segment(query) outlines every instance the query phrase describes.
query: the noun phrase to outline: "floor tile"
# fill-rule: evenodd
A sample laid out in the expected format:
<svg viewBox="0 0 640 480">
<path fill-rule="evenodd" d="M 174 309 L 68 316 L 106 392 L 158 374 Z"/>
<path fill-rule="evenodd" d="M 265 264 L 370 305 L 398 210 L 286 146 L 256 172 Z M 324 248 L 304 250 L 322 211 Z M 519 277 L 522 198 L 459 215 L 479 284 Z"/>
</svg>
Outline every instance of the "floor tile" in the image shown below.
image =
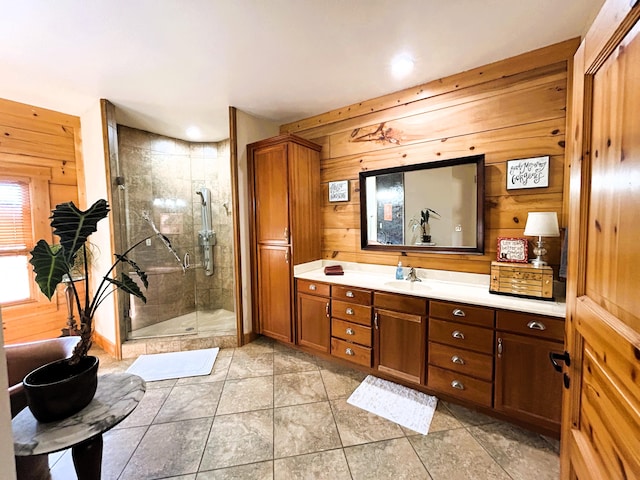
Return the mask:
<svg viewBox="0 0 640 480">
<path fill-rule="evenodd" d="M 274 411 L 274 458 L 278 458 L 333 449 L 341 447 L 341 443 L 328 401 L 309 404 L 277 408 Z"/>
<path fill-rule="evenodd" d="M 434 480 L 511 480 L 506 473 L 465 428 L 452 430 L 432 433 L 425 435 L 417 435 L 409 437 L 410 442 Z"/>
<path fill-rule="evenodd" d="M 211 470 L 273 459 L 273 411 L 269 409 L 221 416 L 215 418 L 200 466 L 200 470 Z"/>
<path fill-rule="evenodd" d="M 146 386 L 147 390 L 159 388 L 169 388 L 173 387 L 177 383 L 177 379 L 168 379 L 166 380 L 154 381 L 150 382 L 146 382 Z"/>
<path fill-rule="evenodd" d="M 328 397 L 331 400 L 350 396 L 353 392 L 367 376 L 364 373 L 354 370 L 337 367 L 336 368 L 324 369 L 320 370 Z"/>
<path fill-rule="evenodd" d="M 122 422 L 113 428 L 118 429 L 139 426 L 147 426 L 151 424 L 169 395 L 171 388 L 159 388 L 146 391 L 141 401 L 132 413 Z"/>
<path fill-rule="evenodd" d="M 102 472 L 101 480 L 117 480 L 120 476 L 147 430 L 146 426 L 129 428 L 109 431 L 103 437 L 103 449 Z"/>
<path fill-rule="evenodd" d="M 256 340 L 252 342 L 241 347 L 235 348 L 235 353 L 254 354 L 273 353 L 274 349 L 274 342 L 266 337 L 261 337 Z"/>
<path fill-rule="evenodd" d="M 266 377 L 258 377 L 235 380 L 227 380 L 224 384 L 218 407 L 217 414 L 221 415 L 268 408 L 273 408 L 273 376 Z"/>
<path fill-rule="evenodd" d="M 226 380 L 227 374 L 232 357 L 231 355 L 222 357 L 219 354 L 215 361 L 212 371 L 209 375 L 204 375 L 180 378 L 176 383 L 177 386 L 182 385 L 198 383 L 207 383 Z"/>
<path fill-rule="evenodd" d="M 215 415 L 218 403 L 223 386 L 223 382 L 214 382 L 210 383 L 196 384 L 177 386 L 173 388 L 154 420 L 154 423 L 162 423 L 196 418 L 209 417 Z"/>
<path fill-rule="evenodd" d="M 407 439 L 397 439 L 349 447 L 344 449 L 347 460 L 353 479 L 356 480 L 377 478 L 382 479 L 407 480 L 429 479 L 431 478 Z"/>
<path fill-rule="evenodd" d="M 464 427 L 463 425 L 452 413 L 445 405 L 443 401 L 438 401 L 437 407 L 430 425 L 429 428 L 428 434 L 436 432 L 460 428 Z M 403 426 L 401 428 L 406 435 L 414 435 L 419 433 Z"/>
<path fill-rule="evenodd" d="M 470 432 L 476 439 L 501 466 L 509 475 L 520 480 L 542 480 L 559 478 L 559 457 L 554 451 L 552 446 L 540 436 L 511 424 L 503 421 L 470 428 Z"/>
<path fill-rule="evenodd" d="M 247 354 L 237 352 L 232 358 L 227 375 L 227 379 L 235 379 L 273 375 L 273 353 Z"/>
<path fill-rule="evenodd" d="M 150 426 L 124 471 L 120 480 L 147 480 L 187 474 L 196 473 L 202 456 L 213 420 L 212 418 L 197 419 L 154 425 Z"/>
<path fill-rule="evenodd" d="M 342 449 L 328 451 L 279 459 L 274 461 L 274 480 L 347 480 L 351 480 L 351 477 L 344 453 Z"/>
<path fill-rule="evenodd" d="M 268 462 L 263 462 L 226 468 L 218 470 L 199 472 L 196 480 L 273 480 L 273 461 L 266 461 Z"/>
<path fill-rule="evenodd" d="M 327 400 L 327 397 L 321 375 L 318 370 L 306 372 L 293 373 L 278 375 L 274 375 L 274 406 L 276 407 L 309 403 Z"/>
<path fill-rule="evenodd" d="M 447 402 L 443 403 L 449 411 L 453 414 L 456 419 L 466 427 L 469 426 L 481 425 L 496 422 L 496 419 L 462 406 Z"/>
<path fill-rule="evenodd" d="M 343 446 L 349 446 L 396 438 L 403 437 L 404 433 L 399 425 L 384 418 L 357 407 L 351 405 L 347 403 L 346 399 L 331 400 L 331 406 Z"/>
<path fill-rule="evenodd" d="M 289 349 L 289 351 L 275 350 L 274 353 L 274 374 L 281 374 L 315 370 L 315 371 L 319 370 L 315 358 L 311 355 Z"/>
</svg>

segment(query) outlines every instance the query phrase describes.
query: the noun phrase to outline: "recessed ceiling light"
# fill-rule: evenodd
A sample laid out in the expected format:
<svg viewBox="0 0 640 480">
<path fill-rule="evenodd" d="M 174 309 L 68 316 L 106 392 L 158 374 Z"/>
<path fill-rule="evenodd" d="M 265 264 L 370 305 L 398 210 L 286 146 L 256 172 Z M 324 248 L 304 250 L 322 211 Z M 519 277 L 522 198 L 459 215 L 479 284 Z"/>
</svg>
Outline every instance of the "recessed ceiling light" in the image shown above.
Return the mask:
<svg viewBox="0 0 640 480">
<path fill-rule="evenodd" d="M 412 72 L 414 67 L 414 59 L 409 55 L 405 53 L 397 55 L 392 61 L 391 64 L 391 71 L 394 77 L 398 78 L 402 78 L 406 76 Z"/>
<path fill-rule="evenodd" d="M 201 136 L 201 132 L 199 128 L 195 126 L 191 126 L 186 129 L 186 133 L 187 137 L 193 140 L 199 139 Z"/>
</svg>

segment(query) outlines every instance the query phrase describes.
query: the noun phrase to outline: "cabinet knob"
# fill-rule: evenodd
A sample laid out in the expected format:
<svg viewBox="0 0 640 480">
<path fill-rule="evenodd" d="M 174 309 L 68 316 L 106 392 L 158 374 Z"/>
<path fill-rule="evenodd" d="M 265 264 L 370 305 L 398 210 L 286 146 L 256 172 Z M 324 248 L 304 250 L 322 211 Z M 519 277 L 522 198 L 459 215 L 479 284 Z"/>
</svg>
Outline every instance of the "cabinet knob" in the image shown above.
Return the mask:
<svg viewBox="0 0 640 480">
<path fill-rule="evenodd" d="M 527 325 L 528 328 L 531 329 L 542 331 L 546 330 L 546 326 L 541 322 L 535 321 L 530 321 Z"/>
<path fill-rule="evenodd" d="M 454 380 L 450 383 L 452 387 L 460 390 L 464 390 L 465 388 L 463 384 L 459 381 L 458 380 Z"/>
<path fill-rule="evenodd" d="M 355 295 L 354 294 L 352 291 L 348 291 L 345 293 L 346 297 L 353 298 L 354 298 Z"/>
<path fill-rule="evenodd" d="M 463 310 L 459 309 L 454 309 L 452 313 L 454 316 L 461 317 L 465 317 L 466 315 L 466 314 Z"/>
<path fill-rule="evenodd" d="M 350 348 L 346 348 L 345 353 L 346 355 L 353 356 L 355 355 L 354 351 Z"/>
<path fill-rule="evenodd" d="M 355 335 L 355 333 L 353 329 L 351 328 L 346 328 L 345 333 L 348 335 Z"/>
<path fill-rule="evenodd" d="M 312 291 L 316 291 L 317 290 L 317 286 L 314 284 L 310 284 L 308 288 Z"/>
<path fill-rule="evenodd" d="M 351 307 L 347 308 L 345 312 L 346 312 L 347 315 L 354 315 L 354 311 Z"/>
<path fill-rule="evenodd" d="M 453 363 L 463 365 L 465 364 L 465 361 L 460 357 L 456 355 L 455 355 L 451 357 L 452 364 Z"/>
<path fill-rule="evenodd" d="M 464 339 L 465 337 L 464 333 L 460 331 L 456 330 L 452 332 L 452 337 L 458 339 Z"/>
</svg>

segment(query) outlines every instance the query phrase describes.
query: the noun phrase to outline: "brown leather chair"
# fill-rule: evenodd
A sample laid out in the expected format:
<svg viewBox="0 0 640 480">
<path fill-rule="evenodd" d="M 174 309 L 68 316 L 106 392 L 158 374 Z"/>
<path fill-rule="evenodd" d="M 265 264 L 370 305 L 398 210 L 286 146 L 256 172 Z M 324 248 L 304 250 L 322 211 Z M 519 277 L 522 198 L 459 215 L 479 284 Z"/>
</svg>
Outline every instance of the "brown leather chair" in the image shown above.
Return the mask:
<svg viewBox="0 0 640 480">
<path fill-rule="evenodd" d="M 9 390 L 12 418 L 28 405 L 22 381 L 28 373 L 41 366 L 51 362 L 69 357 L 80 340 L 79 336 L 70 336 L 19 344 L 5 345 L 8 375 Z M 47 454 L 27 457 L 16 457 L 16 466 L 18 479 L 45 479 L 50 478 Z"/>
</svg>

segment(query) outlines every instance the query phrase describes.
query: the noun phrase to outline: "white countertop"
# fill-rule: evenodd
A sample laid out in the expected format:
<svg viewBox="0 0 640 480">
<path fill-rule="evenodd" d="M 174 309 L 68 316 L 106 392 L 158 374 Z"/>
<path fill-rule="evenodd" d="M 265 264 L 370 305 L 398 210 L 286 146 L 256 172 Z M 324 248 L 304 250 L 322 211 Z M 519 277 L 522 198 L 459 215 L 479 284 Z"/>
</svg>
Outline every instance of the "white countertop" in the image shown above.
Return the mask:
<svg viewBox="0 0 640 480">
<path fill-rule="evenodd" d="M 566 318 L 566 304 L 562 301 L 529 299 L 489 293 L 490 275 L 464 273 L 416 268 L 416 272 L 421 281 L 412 283 L 408 281 L 395 279 L 396 267 L 346 262 L 334 262 L 323 260 L 297 265 L 293 268 L 295 278 L 404 294 L 439 300 L 454 301 L 468 304 Z M 324 275 L 324 266 L 341 264 L 344 270 L 344 275 Z M 404 276 L 408 275 L 408 268 L 404 268 Z"/>
</svg>

